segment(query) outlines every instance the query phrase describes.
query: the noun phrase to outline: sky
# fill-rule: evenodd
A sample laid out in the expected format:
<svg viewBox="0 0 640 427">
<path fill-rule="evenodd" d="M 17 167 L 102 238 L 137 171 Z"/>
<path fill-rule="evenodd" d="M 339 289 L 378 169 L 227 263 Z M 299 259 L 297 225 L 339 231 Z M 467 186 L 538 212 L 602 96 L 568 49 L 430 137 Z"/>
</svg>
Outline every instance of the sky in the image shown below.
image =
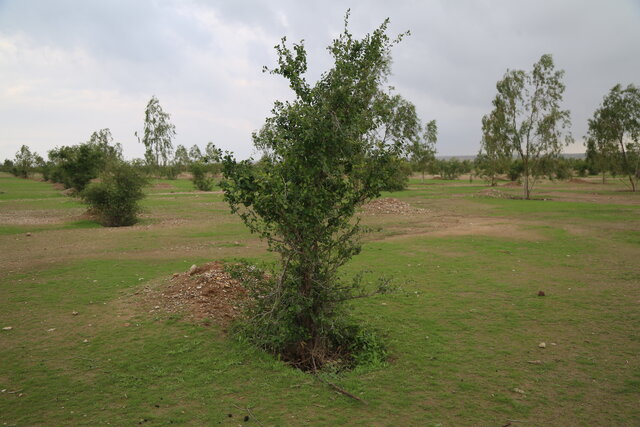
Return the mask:
<svg viewBox="0 0 640 427">
<path fill-rule="evenodd" d="M 640 85 L 640 0 L 466 0 L 322 1 L 282 0 L 257 1 L 245 0 L 0 0 L 0 160 L 13 157 L 23 143 L 44 156 L 51 148 L 87 141 L 93 131 L 109 127 L 116 142 L 122 143 L 126 158 L 143 157 L 144 149 L 133 133 L 142 131 L 145 105 L 154 94 L 177 128 L 174 144 L 206 146 L 209 141 L 241 158 L 258 155 L 252 145 L 251 132 L 260 128 L 276 100 L 291 99 L 291 92 L 283 78 L 261 72 L 263 67 L 276 65 L 275 46 L 284 35 L 290 43 L 304 40 L 308 52 L 309 78 L 313 81 L 332 65 L 326 47 L 342 29 L 345 11 L 351 8 L 350 29 L 359 37 L 375 29 L 386 18 L 391 18 L 390 34 L 412 31 L 392 52 L 393 62 L 389 83 L 405 98 L 414 103 L 423 123 L 435 119 L 439 126 L 438 155 L 474 155 L 479 149 L 482 116 L 490 111 L 496 83 L 508 69 L 530 70 L 543 54 L 552 53 L 556 68 L 566 70 L 563 107 L 571 110 L 573 143 L 564 152 L 583 152 L 582 137 L 586 134 L 587 121 L 611 87 L 618 83 Z"/>
</svg>

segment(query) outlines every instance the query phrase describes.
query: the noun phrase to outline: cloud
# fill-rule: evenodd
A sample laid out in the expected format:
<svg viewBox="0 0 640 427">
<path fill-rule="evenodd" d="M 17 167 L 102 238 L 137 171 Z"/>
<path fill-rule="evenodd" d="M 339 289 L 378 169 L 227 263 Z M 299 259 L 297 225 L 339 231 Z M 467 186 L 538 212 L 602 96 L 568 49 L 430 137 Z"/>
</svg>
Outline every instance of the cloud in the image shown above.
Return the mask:
<svg viewBox="0 0 640 427">
<path fill-rule="evenodd" d="M 293 42 L 304 38 L 308 53 L 311 81 L 331 65 L 325 46 L 341 31 L 347 3 L 336 0 L 321 3 L 286 0 L 267 2 L 249 1 L 155 0 L 92 2 L 67 1 L 0 0 L 0 158 L 12 157 L 22 143 L 42 153 L 55 146 L 85 141 L 95 129 L 110 127 L 116 140 L 123 143 L 127 157 L 142 156 L 143 150 L 132 134 L 142 128 L 144 105 L 154 93 L 177 126 L 176 144 L 204 146 L 209 140 L 244 157 L 252 153 L 250 134 L 262 124 L 274 101 L 291 96 L 283 79 L 261 73 L 262 66 L 275 64 L 274 46 L 283 35 Z M 557 67 L 566 70 L 565 106 L 573 112 L 573 135 L 579 138 L 586 132 L 586 121 L 611 86 L 635 82 L 640 64 L 640 5 L 632 0 L 613 2 L 585 1 L 400 1 L 396 2 L 352 0 L 351 30 L 361 36 L 377 27 L 386 17 L 391 17 L 391 33 L 412 32 L 395 50 L 391 82 L 404 97 L 415 103 L 423 121 L 437 119 L 440 131 L 439 151 L 442 155 L 477 153 L 481 117 L 490 110 L 496 82 L 508 68 L 530 69 L 543 53 L 553 53 Z"/>
</svg>

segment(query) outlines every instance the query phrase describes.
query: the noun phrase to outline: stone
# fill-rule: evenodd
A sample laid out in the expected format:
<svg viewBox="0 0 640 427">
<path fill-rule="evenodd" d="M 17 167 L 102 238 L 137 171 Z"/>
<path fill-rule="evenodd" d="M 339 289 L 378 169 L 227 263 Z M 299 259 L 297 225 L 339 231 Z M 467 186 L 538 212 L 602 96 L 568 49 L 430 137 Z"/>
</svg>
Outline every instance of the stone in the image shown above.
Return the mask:
<svg viewBox="0 0 640 427">
<path fill-rule="evenodd" d="M 195 264 L 193 265 L 192 265 L 188 271 L 189 276 L 190 275 L 194 275 L 195 274 L 197 270 L 197 266 Z"/>
<path fill-rule="evenodd" d="M 538 346 L 540 348 L 546 348 L 546 344 L 545 342 L 541 342 Z"/>
</svg>

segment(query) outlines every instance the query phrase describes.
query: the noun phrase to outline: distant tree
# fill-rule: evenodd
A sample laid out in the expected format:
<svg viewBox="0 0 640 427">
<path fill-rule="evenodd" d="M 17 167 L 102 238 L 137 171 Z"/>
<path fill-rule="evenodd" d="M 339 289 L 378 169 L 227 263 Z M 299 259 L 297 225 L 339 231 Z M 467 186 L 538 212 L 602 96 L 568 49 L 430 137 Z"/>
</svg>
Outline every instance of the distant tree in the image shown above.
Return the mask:
<svg viewBox="0 0 640 427">
<path fill-rule="evenodd" d="M 148 163 L 154 167 L 165 166 L 169 163 L 173 150 L 172 138 L 176 135 L 175 126 L 170 123 L 170 115 L 163 110 L 157 98 L 153 96 L 147 105 L 145 110 L 144 131 L 144 135 L 142 141 L 146 149 L 145 157 Z"/>
<path fill-rule="evenodd" d="M 99 173 L 112 161 L 122 160 L 121 148 L 120 144 L 111 145 L 113 140 L 109 129 L 106 128 L 92 133 L 88 141 L 77 145 L 57 147 L 49 151 L 48 156 L 50 161 L 47 166 L 47 178 L 61 183 L 67 188 L 72 188 L 81 192 L 91 180 L 98 177 Z"/>
<path fill-rule="evenodd" d="M 203 159 L 208 165 L 208 169 L 213 175 L 220 173 L 221 170 L 222 150 L 218 148 L 211 142 L 209 142 L 206 147 L 205 152 Z"/>
<path fill-rule="evenodd" d="M 12 172 L 15 176 L 23 178 L 28 178 L 33 172 L 33 170 L 36 165 L 36 154 L 31 152 L 28 146 L 22 145 L 20 149 L 16 154 L 13 163 L 13 168 Z"/>
<path fill-rule="evenodd" d="M 459 178 L 461 174 L 465 173 L 465 165 L 459 160 L 455 158 L 451 158 L 449 159 L 438 159 L 435 163 L 435 167 L 437 168 L 437 172 L 443 179 L 450 180 L 454 180 Z"/>
<path fill-rule="evenodd" d="M 316 85 L 309 84 L 304 76 L 307 69 L 306 51 L 302 43 L 289 48 L 284 41 L 278 47 L 278 67 L 271 72 L 285 77 L 294 93 L 291 101 L 277 102 L 261 131 L 254 134 L 254 143 L 266 156 L 258 168 L 249 161 L 237 161 L 227 154 L 223 161 L 225 199 L 251 230 L 267 240 L 270 249 L 280 254 L 280 271 L 263 280 L 266 284 L 257 294 L 245 335 L 253 342 L 306 369 L 318 368 L 328 361 L 344 360 L 365 351 L 378 353 L 379 348 L 346 316 L 344 301 L 366 295 L 357 282 L 349 283 L 340 279 L 338 269 L 361 250 L 357 239 L 361 231 L 359 222 L 353 219 L 358 207 L 379 195 L 388 177 L 390 165 L 404 151 L 401 143 L 410 132 L 402 123 L 392 122 L 399 116 L 389 109 L 402 103 L 394 103 L 382 86 L 389 74 L 391 46 L 395 43 L 386 34 L 388 20 L 382 26 L 358 41 L 346 28 L 328 48 L 334 60 L 334 67 L 322 74 Z"/>
<path fill-rule="evenodd" d="M 438 134 L 437 124 L 435 120 L 431 120 L 426 124 L 422 138 L 414 140 L 409 147 L 409 158 L 415 171 L 421 172 L 423 183 L 424 181 L 425 173 L 428 169 L 429 163 L 433 162 L 435 158 L 436 150 L 435 146 Z"/>
<path fill-rule="evenodd" d="M 3 172 L 12 173 L 14 166 L 14 162 L 10 159 L 5 159 L 1 167 L 1 169 Z"/>
<path fill-rule="evenodd" d="M 190 162 L 194 162 L 203 161 L 203 155 L 199 147 L 195 144 L 189 149 L 189 158 Z"/>
<path fill-rule="evenodd" d="M 174 155 L 173 162 L 182 172 L 186 169 L 190 162 L 189 155 L 187 150 L 184 146 L 179 144 L 176 148 Z"/>
<path fill-rule="evenodd" d="M 627 176 L 631 190 L 636 192 L 640 175 L 640 90 L 632 84 L 623 89 L 621 85 L 617 83 L 604 98 L 602 104 L 594 113 L 593 118 L 589 120 L 589 128 L 587 142 L 587 148 L 603 162 L 606 158 L 608 167 Z"/>
<path fill-rule="evenodd" d="M 570 114 L 568 110 L 561 110 L 560 105 L 565 88 L 562 79 L 565 71 L 555 70 L 552 55 L 543 55 L 530 72 L 519 70 L 508 70 L 504 77 L 497 84 L 497 94 L 493 102 L 494 109 L 489 116 L 491 136 L 500 147 L 499 152 L 516 153 L 521 161 L 523 168 L 523 197 L 529 199 L 536 180 L 540 174 L 538 167 L 542 158 L 559 156 L 563 146 L 568 145 L 571 139 L 567 129 L 570 125 Z"/>
</svg>

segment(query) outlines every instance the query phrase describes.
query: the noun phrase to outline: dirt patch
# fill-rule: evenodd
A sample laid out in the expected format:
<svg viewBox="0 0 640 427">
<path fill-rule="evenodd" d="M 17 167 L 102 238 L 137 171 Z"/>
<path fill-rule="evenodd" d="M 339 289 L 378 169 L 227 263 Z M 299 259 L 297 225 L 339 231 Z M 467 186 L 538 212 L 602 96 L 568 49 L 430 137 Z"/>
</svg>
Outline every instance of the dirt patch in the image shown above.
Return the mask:
<svg viewBox="0 0 640 427">
<path fill-rule="evenodd" d="M 500 185 L 502 187 L 515 187 L 519 188 L 523 185 L 517 182 L 511 181 Z"/>
<path fill-rule="evenodd" d="M 188 272 L 174 274 L 166 287 L 154 290 L 145 290 L 146 294 L 144 300 L 153 310 L 161 310 L 169 313 L 184 314 L 190 319 L 206 323 L 212 321 L 226 328 L 241 312 L 241 305 L 247 298 L 247 292 L 238 281 L 232 278 L 224 269 L 224 265 L 217 261 L 191 268 Z"/>
<path fill-rule="evenodd" d="M 65 211 L 55 210 L 36 209 L 32 210 L 9 210 L 0 212 L 0 225 L 44 225 L 61 224 L 80 215 L 83 209 L 69 209 Z"/>
<path fill-rule="evenodd" d="M 363 211 L 367 214 L 373 215 L 386 214 L 405 215 L 417 213 L 427 213 L 428 210 L 413 207 L 407 203 L 394 198 L 381 198 L 372 201 L 363 206 Z"/>
<path fill-rule="evenodd" d="M 165 183 L 156 183 L 154 186 L 154 188 L 159 189 L 169 189 L 174 188 L 171 184 Z"/>
<path fill-rule="evenodd" d="M 584 179 L 574 178 L 573 178 L 568 181 L 568 182 L 572 183 L 581 184 L 595 184 L 592 182 Z"/>
</svg>

